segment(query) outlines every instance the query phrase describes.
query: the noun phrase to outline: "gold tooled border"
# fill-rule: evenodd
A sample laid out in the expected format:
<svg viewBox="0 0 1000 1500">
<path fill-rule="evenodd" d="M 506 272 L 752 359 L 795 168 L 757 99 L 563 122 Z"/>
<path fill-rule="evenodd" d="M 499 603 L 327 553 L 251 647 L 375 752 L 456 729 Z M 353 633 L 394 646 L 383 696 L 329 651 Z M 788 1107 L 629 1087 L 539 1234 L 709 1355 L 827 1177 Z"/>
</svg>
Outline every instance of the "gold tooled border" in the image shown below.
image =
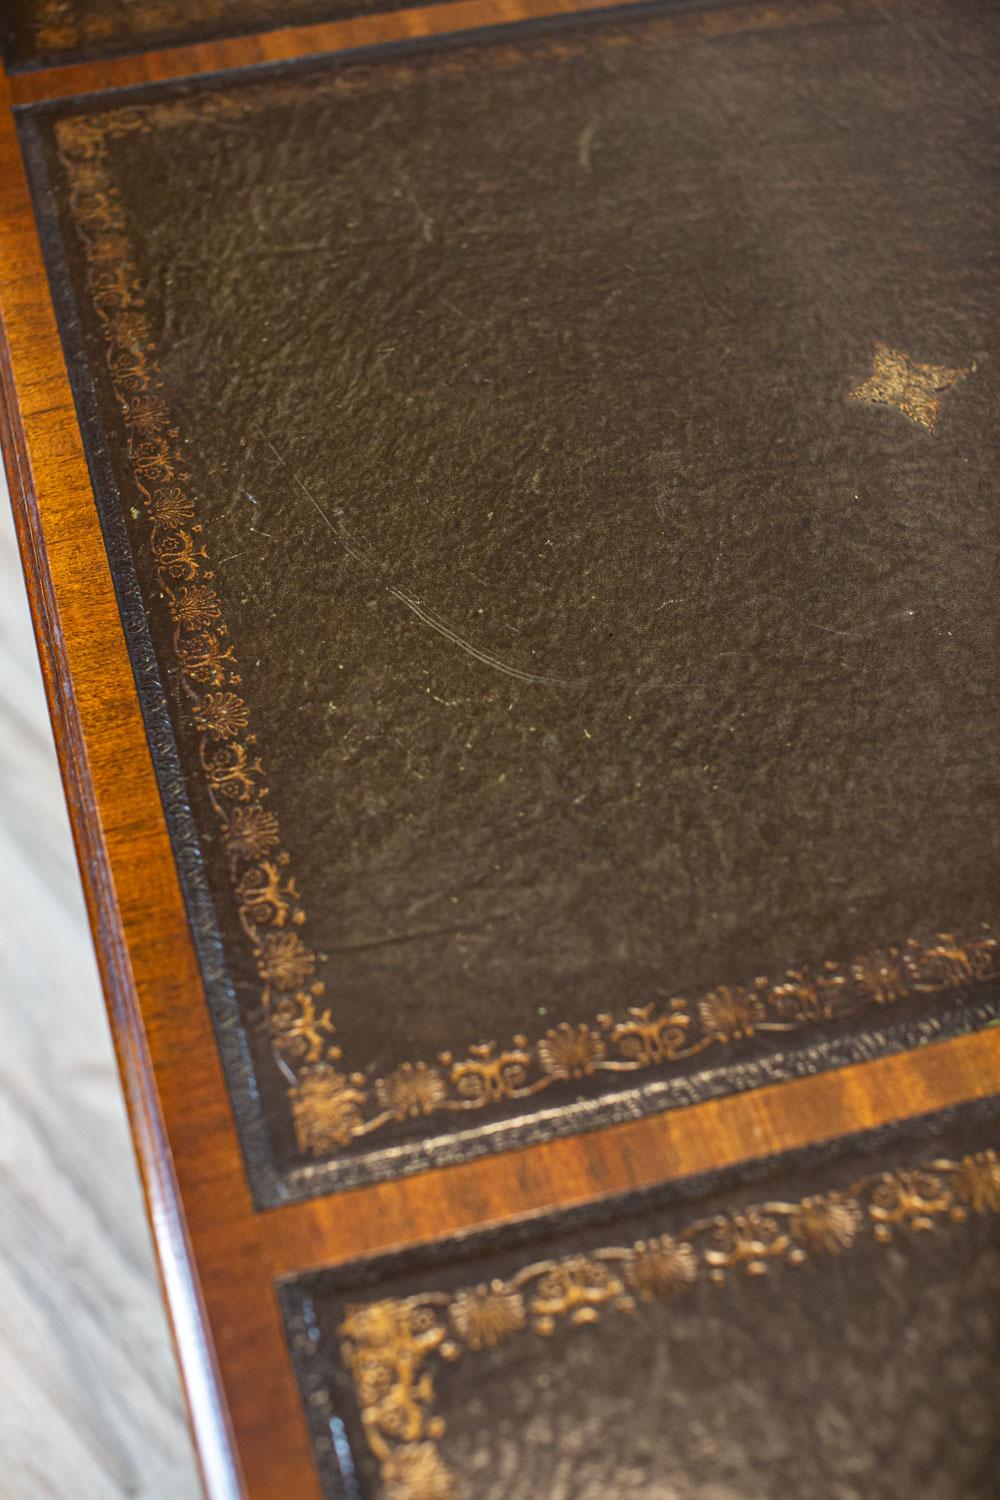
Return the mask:
<svg viewBox="0 0 1000 1500">
<path fill-rule="evenodd" d="M 219 823 L 240 922 L 260 980 L 259 1009 L 285 1082 L 299 1151 L 308 1158 L 327 1158 L 393 1123 L 532 1098 L 561 1081 L 640 1072 L 712 1051 L 729 1054 L 757 1033 L 808 1033 L 862 1013 L 955 988 L 997 974 L 1000 943 L 991 925 L 918 937 L 853 957 L 716 987 L 693 1002 L 681 997 L 629 1008 L 625 1016 L 600 1015 L 594 1023 L 557 1023 L 535 1039 L 517 1034 L 507 1046 L 492 1040 L 470 1045 L 462 1057 L 446 1049 L 433 1061 L 405 1062 L 383 1078 L 343 1072 L 316 952 L 301 937 L 306 919 L 276 816 L 267 807 L 268 788 L 238 664 L 195 511 L 179 435 L 168 402 L 146 312 L 142 282 L 108 159 L 108 140 L 146 127 L 150 106 L 136 105 L 56 121 L 57 146 L 68 181 L 71 210 L 84 253 L 89 291 L 103 332 L 107 368 L 124 431 L 132 475 L 148 524 L 148 542 L 171 621 L 185 715 L 197 735 L 205 789 Z M 243 111 L 240 96 L 225 93 L 157 101 L 158 124 Z M 338 73 L 333 86 L 347 91 L 367 85 L 366 74 Z M 561 39 L 547 44 L 558 57 L 575 55 L 576 45 Z M 520 55 L 515 47 L 492 47 L 503 67 Z"/>
<path fill-rule="evenodd" d="M 670 1302 L 701 1284 L 720 1287 L 731 1277 L 758 1278 L 781 1266 L 827 1265 L 864 1242 L 888 1246 L 897 1234 L 928 1232 L 975 1214 L 1000 1213 L 1000 1158 L 994 1148 L 953 1159 L 934 1159 L 910 1169 L 871 1173 L 844 1188 L 790 1202 L 772 1201 L 696 1220 L 677 1233 L 531 1263 L 507 1278 L 448 1292 L 430 1292 L 347 1307 L 340 1327 L 341 1357 L 356 1391 L 366 1441 L 378 1464 L 386 1500 L 459 1500 L 455 1477 L 438 1447 L 446 1425 L 435 1409 L 433 1360 L 455 1361 L 470 1352 L 494 1347 L 523 1332 L 550 1336 L 561 1322 L 576 1327 L 597 1322 L 606 1311 L 635 1312 L 640 1303 Z"/>
</svg>

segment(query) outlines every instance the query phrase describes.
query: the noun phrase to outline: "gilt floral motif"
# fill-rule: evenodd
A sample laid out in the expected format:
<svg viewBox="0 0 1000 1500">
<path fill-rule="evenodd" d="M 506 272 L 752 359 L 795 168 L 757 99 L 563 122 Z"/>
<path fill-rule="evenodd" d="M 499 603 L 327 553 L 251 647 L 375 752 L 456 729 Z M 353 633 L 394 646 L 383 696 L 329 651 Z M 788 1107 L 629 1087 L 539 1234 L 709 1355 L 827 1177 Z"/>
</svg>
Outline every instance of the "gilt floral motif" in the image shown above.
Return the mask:
<svg viewBox="0 0 1000 1500">
<path fill-rule="evenodd" d="M 237 807 L 232 809 L 224 835 L 224 839 L 231 857 L 248 861 L 256 860 L 277 846 L 280 840 L 278 824 L 275 816 L 258 803 L 245 807 Z"/>
<path fill-rule="evenodd" d="M 585 1022 L 574 1027 L 567 1023 L 562 1023 L 556 1028 L 549 1030 L 537 1045 L 538 1060 L 544 1073 L 554 1078 L 586 1077 L 606 1057 L 607 1049 L 603 1037 Z"/>
<path fill-rule="evenodd" d="M 648 1241 L 638 1241 L 626 1266 L 625 1277 L 629 1287 L 639 1301 L 668 1300 L 686 1290 L 698 1277 L 699 1265 L 697 1255 L 689 1243 L 677 1240 L 669 1235 L 663 1235 Z"/>
<path fill-rule="evenodd" d="M 527 1314 L 523 1295 L 516 1289 L 501 1282 L 495 1282 L 489 1286 L 482 1285 L 460 1292 L 450 1306 L 450 1320 L 455 1331 L 471 1349 L 495 1346 L 511 1333 L 526 1326 Z"/>
<path fill-rule="evenodd" d="M 960 1200 L 977 1213 L 1000 1212 L 1000 1158 L 996 1150 L 990 1149 L 963 1158 L 956 1170 L 954 1180 L 956 1192 Z"/>
<path fill-rule="evenodd" d="M 851 1247 L 862 1225 L 863 1217 L 861 1208 L 852 1198 L 831 1195 L 805 1198 L 791 1221 L 791 1231 L 794 1239 L 798 1241 L 804 1253 L 838 1255 Z"/>
<path fill-rule="evenodd" d="M 249 710 L 243 699 L 233 692 L 208 693 L 193 705 L 193 716 L 197 727 L 211 739 L 216 741 L 237 739 L 247 731 L 249 723 Z"/>
<path fill-rule="evenodd" d="M 447 1098 L 447 1087 L 439 1070 L 424 1063 L 403 1063 L 393 1074 L 377 1081 L 376 1090 L 380 1104 L 396 1119 L 414 1118 L 432 1113 Z"/>
<path fill-rule="evenodd" d="M 293 1120 L 298 1140 L 304 1149 L 315 1155 L 324 1155 L 350 1144 L 363 1122 L 361 1111 L 365 1097 L 363 1090 L 333 1067 L 325 1066 L 306 1070 L 292 1095 Z M 282 1044 L 287 1048 L 296 1035 L 286 1032 L 282 1034 Z"/>
<path fill-rule="evenodd" d="M 385 1500 L 458 1500 L 453 1476 L 444 1463 L 436 1446 L 432 1443 L 402 1445 L 387 1460 L 383 1469 Z"/>
<path fill-rule="evenodd" d="M 759 995 L 738 987 L 722 986 L 706 996 L 699 1002 L 698 1011 L 703 1029 L 708 1034 L 717 1036 L 722 1040 L 733 1041 L 751 1037 L 756 1028 L 767 1021 L 767 1011 Z"/>
</svg>

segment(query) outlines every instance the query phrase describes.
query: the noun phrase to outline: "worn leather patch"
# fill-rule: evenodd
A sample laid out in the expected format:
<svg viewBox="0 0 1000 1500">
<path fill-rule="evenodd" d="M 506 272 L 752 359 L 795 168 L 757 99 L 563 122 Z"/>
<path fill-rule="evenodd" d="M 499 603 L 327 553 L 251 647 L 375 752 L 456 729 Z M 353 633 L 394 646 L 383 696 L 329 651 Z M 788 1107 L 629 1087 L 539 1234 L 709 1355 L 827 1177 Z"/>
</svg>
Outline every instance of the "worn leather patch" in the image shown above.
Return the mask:
<svg viewBox="0 0 1000 1500">
<path fill-rule="evenodd" d="M 779 1079 L 984 1023 L 997 1013 L 996 620 L 997 229 L 997 13 L 973 1 L 843 2 L 584 21 L 68 103 L 21 116 L 92 471 L 189 905 L 258 1198 L 321 1190 Z"/>
<path fill-rule="evenodd" d="M 282 1287 L 287 1324 L 320 1465 L 331 1499 L 452 1500 L 666 1500 L 811 1500 L 816 1495 L 885 1500 L 920 1492 L 931 1500 L 985 1500 L 995 1494 L 998 1453 L 997 1386 L 1000 1363 L 1000 1180 L 996 1101 L 983 1109 L 882 1136 L 859 1138 L 580 1212 L 292 1280 Z"/>
</svg>

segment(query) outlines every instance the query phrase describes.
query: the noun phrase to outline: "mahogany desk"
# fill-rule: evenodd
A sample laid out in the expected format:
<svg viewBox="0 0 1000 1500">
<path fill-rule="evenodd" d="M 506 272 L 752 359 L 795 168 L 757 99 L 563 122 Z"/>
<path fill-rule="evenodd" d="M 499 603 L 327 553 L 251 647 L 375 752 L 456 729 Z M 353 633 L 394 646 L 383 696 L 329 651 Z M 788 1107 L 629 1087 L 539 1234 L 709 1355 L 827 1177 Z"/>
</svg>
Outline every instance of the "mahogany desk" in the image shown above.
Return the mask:
<svg viewBox="0 0 1000 1500">
<path fill-rule="evenodd" d="M 365 1500 L 935 1495 L 995 1494 L 999 1254 L 996 557 L 998 22 L 980 0 L 812 0 L 609 8 L 481 1 L 337 17 L 331 4 L 25 4 L 8 8 L 0 174 L 4 452 L 77 848 L 205 1484 L 212 1497 L 360 1497 Z"/>
</svg>

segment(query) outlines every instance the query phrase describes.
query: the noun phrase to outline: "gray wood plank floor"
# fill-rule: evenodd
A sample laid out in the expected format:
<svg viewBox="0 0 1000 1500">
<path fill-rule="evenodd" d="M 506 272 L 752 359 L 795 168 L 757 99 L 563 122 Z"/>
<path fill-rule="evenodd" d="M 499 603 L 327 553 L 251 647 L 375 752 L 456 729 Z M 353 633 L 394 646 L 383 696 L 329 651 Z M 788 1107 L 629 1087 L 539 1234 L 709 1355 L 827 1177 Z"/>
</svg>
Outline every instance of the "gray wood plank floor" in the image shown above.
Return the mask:
<svg viewBox="0 0 1000 1500">
<path fill-rule="evenodd" d="M 0 479 L 0 1500 L 195 1500 L 201 1494 L 154 1266 L 140 1188 L 98 982 L 43 696 L 6 493 Z"/>
</svg>

